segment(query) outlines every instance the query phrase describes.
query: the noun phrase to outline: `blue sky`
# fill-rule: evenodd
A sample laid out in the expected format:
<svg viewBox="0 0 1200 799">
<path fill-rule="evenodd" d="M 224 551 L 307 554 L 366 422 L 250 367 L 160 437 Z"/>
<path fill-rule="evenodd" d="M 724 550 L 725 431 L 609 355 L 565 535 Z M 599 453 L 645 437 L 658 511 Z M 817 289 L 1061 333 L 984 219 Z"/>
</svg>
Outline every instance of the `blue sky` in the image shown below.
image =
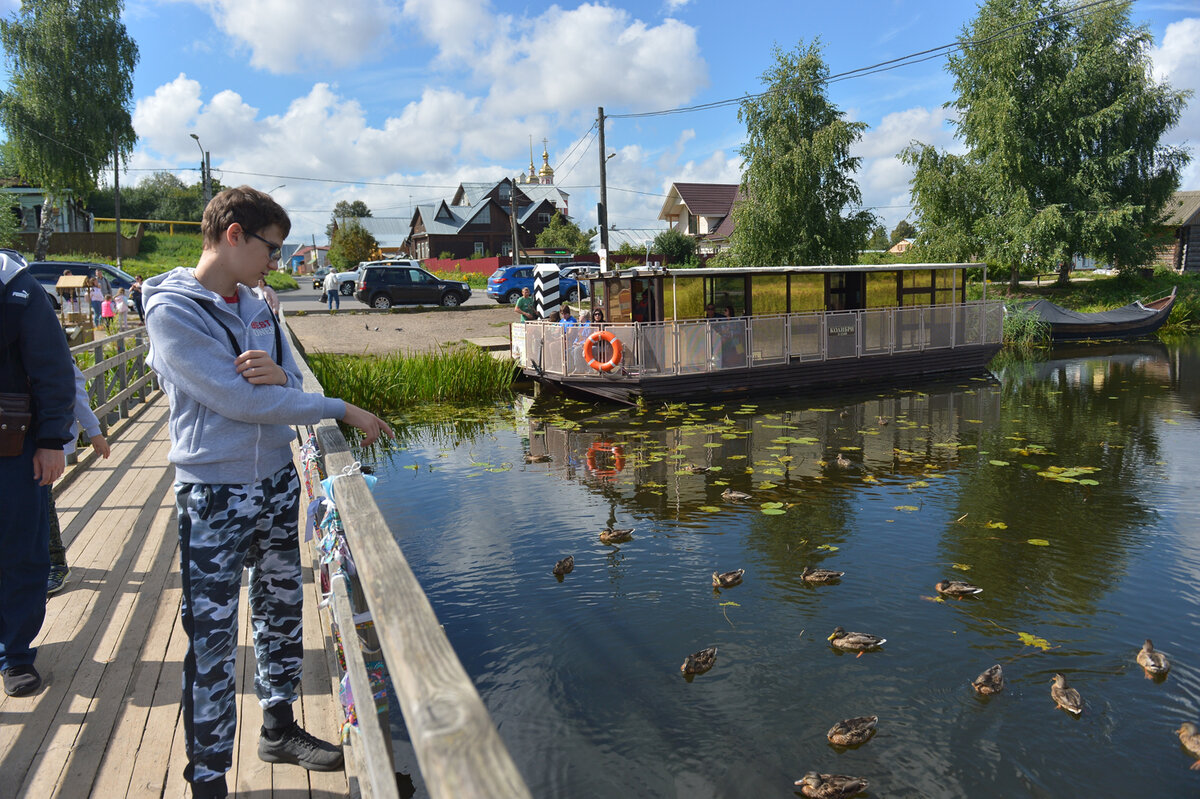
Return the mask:
<svg viewBox="0 0 1200 799">
<path fill-rule="evenodd" d="M 363 199 L 377 216 L 409 216 L 413 204 L 449 197 L 459 181 L 491 181 L 528 169 L 531 136 L 540 168 L 543 137 L 574 217 L 585 227 L 595 224 L 599 155 L 592 125 L 601 104 L 609 116 L 724 100 L 759 91 L 775 45 L 785 49 L 819 36 L 834 74 L 951 42 L 976 13 L 975 3 L 942 0 L 851 0 L 837 4 L 804 0 L 664 0 L 534 6 L 496 0 L 126 0 L 125 21 L 142 54 L 135 76 L 135 125 L 140 141 L 121 183 L 134 182 L 154 169 L 172 170 L 189 183 L 197 179 L 200 152 L 189 133 L 198 134 L 222 183 L 270 189 L 293 215 L 293 241 L 321 240 L 336 201 Z M 639 119 L 613 119 L 606 125 L 610 221 L 620 228 L 664 227 L 656 215 L 672 181 L 738 182 L 740 175 L 738 148 L 745 133 L 732 106 L 715 110 Z M 848 116 L 871 126 L 856 152 L 865 159 L 858 177 L 866 205 L 875 208 L 889 229 L 908 214 L 908 171 L 894 157 L 911 139 L 955 147 L 943 104 L 953 96 L 942 58 L 830 86 L 830 97 Z M 1147 25 L 1155 38 L 1154 68 L 1176 88 L 1200 89 L 1200 0 L 1141 1 L 1133 4 L 1133 20 Z M 1200 98 L 1194 98 L 1169 142 L 1191 141 L 1194 159 L 1181 188 L 1200 190 Z M 0 0 L 0 10 L 10 14 L 19 0 Z"/>
</svg>

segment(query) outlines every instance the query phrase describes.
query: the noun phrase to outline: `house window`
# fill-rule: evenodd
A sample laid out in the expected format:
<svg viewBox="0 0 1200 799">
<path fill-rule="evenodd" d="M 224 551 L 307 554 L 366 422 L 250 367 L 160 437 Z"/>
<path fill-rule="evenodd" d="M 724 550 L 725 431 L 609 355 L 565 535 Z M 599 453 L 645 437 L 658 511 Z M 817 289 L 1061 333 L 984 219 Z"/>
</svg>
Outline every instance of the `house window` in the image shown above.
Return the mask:
<svg viewBox="0 0 1200 799">
<path fill-rule="evenodd" d="M 485 246 L 483 242 L 474 242 L 474 251 L 475 255 L 479 256 L 483 255 Z"/>
<path fill-rule="evenodd" d="M 697 216 L 689 212 L 688 215 L 688 225 L 687 232 L 691 235 L 696 235 L 698 232 L 698 225 Z"/>
<path fill-rule="evenodd" d="M 540 212 L 538 215 L 538 223 L 543 226 L 549 226 L 551 219 L 551 214 L 546 212 Z"/>
<path fill-rule="evenodd" d="M 507 243 L 503 243 L 500 248 L 500 254 L 506 256 L 511 255 L 511 244 Z"/>
</svg>

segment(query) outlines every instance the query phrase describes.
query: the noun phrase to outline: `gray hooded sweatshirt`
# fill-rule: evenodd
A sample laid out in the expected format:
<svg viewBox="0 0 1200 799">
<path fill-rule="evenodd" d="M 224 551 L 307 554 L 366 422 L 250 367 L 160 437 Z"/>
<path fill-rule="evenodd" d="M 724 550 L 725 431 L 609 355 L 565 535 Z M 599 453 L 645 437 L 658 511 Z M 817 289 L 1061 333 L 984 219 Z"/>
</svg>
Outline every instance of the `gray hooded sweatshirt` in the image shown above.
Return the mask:
<svg viewBox="0 0 1200 799">
<path fill-rule="evenodd" d="M 285 334 L 282 338 L 282 353 L 276 353 L 276 322 L 265 303 L 247 287 L 238 285 L 238 303 L 229 303 L 197 282 L 192 269 L 181 267 L 147 280 L 142 291 L 150 343 L 149 361 L 169 399 L 171 449 L 167 458 L 175 465 L 177 482 L 246 485 L 266 479 L 292 460 L 293 424 L 314 424 L 325 418 L 341 419 L 345 413 L 344 401 L 302 391 L 302 380 Z M 265 350 L 281 364 L 289 380 L 285 386 L 252 384 L 237 373 L 233 360 L 245 350 Z M 239 344 L 237 353 L 229 338 L 230 332 Z"/>
</svg>

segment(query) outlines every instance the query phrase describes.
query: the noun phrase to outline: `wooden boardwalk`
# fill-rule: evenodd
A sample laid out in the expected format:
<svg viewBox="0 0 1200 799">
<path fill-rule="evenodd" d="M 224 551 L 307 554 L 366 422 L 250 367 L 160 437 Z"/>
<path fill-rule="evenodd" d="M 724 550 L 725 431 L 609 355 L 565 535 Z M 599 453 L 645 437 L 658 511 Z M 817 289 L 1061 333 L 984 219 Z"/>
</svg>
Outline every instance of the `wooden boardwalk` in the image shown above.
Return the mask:
<svg viewBox="0 0 1200 799">
<path fill-rule="evenodd" d="M 49 598 L 36 662 L 47 683 L 36 697 L 12 698 L 0 694 L 0 798 L 157 797 L 180 799 L 191 795 L 181 773 L 185 764 L 180 708 L 181 674 L 186 641 L 179 619 L 181 593 L 171 467 L 168 463 L 167 399 L 158 393 L 111 436 L 112 456 L 107 461 L 92 456 L 56 489 L 56 502 L 71 572 L 64 591 Z M 296 766 L 272 766 L 258 760 L 256 751 L 261 715 L 253 690 L 253 648 L 250 640 L 246 591 L 243 584 L 240 612 L 238 662 L 238 738 L 228 779 L 231 793 L 239 797 L 341 797 L 349 795 L 345 773 L 311 774 Z M 315 735 L 333 740 L 341 714 L 331 681 L 325 628 L 316 609 L 317 591 L 305 556 L 304 673 L 301 698 L 295 705 L 297 720 Z"/>
</svg>

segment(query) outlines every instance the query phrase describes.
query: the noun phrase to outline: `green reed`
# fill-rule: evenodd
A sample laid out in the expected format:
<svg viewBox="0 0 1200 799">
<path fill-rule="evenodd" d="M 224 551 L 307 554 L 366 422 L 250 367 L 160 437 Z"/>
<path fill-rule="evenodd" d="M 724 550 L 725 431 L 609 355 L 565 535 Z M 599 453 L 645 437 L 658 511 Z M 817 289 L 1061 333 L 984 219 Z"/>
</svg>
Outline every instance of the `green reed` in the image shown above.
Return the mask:
<svg viewBox="0 0 1200 799">
<path fill-rule="evenodd" d="M 415 404 L 430 402 L 462 402 L 490 400 L 511 394 L 511 384 L 518 370 L 511 360 L 494 358 L 489 352 L 472 345 L 450 345 L 435 351 L 358 356 L 323 353 L 309 353 L 309 364 L 328 396 L 338 397 L 378 414 L 391 414 Z"/>
<path fill-rule="evenodd" d="M 1050 345 L 1050 327 L 1026 306 L 1010 306 L 1004 316 L 1002 340 L 1006 348 L 1013 348 L 1027 352 L 1033 349 Z"/>
</svg>

